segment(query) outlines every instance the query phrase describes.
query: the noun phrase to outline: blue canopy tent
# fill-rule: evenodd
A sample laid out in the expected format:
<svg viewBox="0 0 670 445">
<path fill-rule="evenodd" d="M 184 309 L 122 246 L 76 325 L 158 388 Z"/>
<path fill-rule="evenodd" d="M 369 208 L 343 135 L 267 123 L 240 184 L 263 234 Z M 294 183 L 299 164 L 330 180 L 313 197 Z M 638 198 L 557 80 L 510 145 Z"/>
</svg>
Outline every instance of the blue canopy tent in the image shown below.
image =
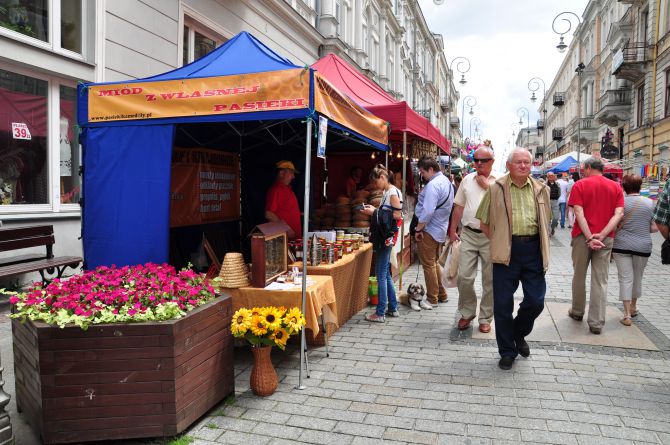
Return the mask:
<svg viewBox="0 0 670 445">
<path fill-rule="evenodd" d="M 193 63 L 157 76 L 119 83 L 83 84 L 78 87 L 78 123 L 82 130 L 80 139 L 83 149 L 83 188 L 84 192 L 82 226 L 85 267 L 89 269 L 102 265 L 130 265 L 148 262 L 167 263 L 169 255 L 171 165 L 176 131 L 179 125 L 220 123 L 235 136 L 228 143 L 239 143 L 240 153 L 245 140 L 263 134 L 274 145 L 282 146 L 304 140 L 305 148 L 304 220 L 302 229 L 307 232 L 310 195 L 310 171 L 313 120 L 320 115 L 328 118 L 329 127 L 341 130 L 341 138 L 354 139 L 380 150 L 387 150 L 388 125 L 351 101 L 312 69 L 296 65 L 274 52 L 250 34 L 242 32 L 225 44 Z M 306 280 L 303 280 L 303 312 L 305 308 Z M 305 132 L 296 130 L 301 122 L 306 124 Z"/>
<path fill-rule="evenodd" d="M 552 172 L 553 173 L 559 173 L 568 172 L 574 165 L 578 164 L 577 160 L 570 156 L 568 156 L 562 161 L 558 164 L 549 169 L 546 170 L 546 173 Z"/>
</svg>

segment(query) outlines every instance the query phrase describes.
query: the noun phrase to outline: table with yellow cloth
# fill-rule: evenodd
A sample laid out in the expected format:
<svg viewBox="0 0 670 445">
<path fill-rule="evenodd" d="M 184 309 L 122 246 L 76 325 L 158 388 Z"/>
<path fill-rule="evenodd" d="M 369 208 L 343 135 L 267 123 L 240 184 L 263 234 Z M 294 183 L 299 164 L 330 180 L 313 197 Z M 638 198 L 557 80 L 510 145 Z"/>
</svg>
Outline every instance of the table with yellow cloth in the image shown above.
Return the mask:
<svg viewBox="0 0 670 445">
<path fill-rule="evenodd" d="M 305 312 L 306 328 L 310 329 L 314 338 L 319 332 L 319 317 L 323 315 L 325 325 L 332 325 L 338 323 L 335 315 L 337 311 L 336 296 L 332 278 L 328 276 L 308 276 L 308 281 L 314 281 L 314 283 L 307 286 L 306 293 Z M 288 309 L 294 307 L 301 308 L 302 287 L 297 285 L 294 289 L 284 290 L 270 290 L 262 288 L 246 287 L 235 289 L 226 289 L 227 293 L 232 296 L 233 312 L 243 307 L 248 308 L 270 306 L 283 306 Z"/>
<path fill-rule="evenodd" d="M 337 305 L 337 325 L 329 325 L 326 329 L 329 337 L 339 326 L 343 326 L 350 318 L 368 305 L 368 286 L 372 255 L 372 243 L 365 243 L 357 250 L 350 254 L 345 255 L 339 260 L 332 264 L 325 264 L 317 266 L 307 266 L 307 273 L 311 276 L 330 276 L 333 280 Z M 290 264 L 289 269 L 295 266 L 302 270 L 302 262 Z M 324 340 L 320 335 L 313 344 L 323 344 Z"/>
</svg>

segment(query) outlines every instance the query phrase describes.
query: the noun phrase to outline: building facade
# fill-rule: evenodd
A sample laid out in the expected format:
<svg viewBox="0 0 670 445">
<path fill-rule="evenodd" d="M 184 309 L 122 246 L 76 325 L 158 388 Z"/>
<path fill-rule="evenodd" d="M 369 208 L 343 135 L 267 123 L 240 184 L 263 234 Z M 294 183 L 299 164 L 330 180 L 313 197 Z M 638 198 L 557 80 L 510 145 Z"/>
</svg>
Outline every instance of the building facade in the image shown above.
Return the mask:
<svg viewBox="0 0 670 445">
<path fill-rule="evenodd" d="M 457 135 L 450 128 L 447 104 L 458 98 L 445 58 L 443 39 L 429 30 L 417 0 L 279 0 L 259 2 L 250 0 L 81 0 L 15 0 L 8 8 L 0 8 L 0 87 L 4 131 L 0 132 L 0 222 L 5 225 L 23 225 L 43 222 L 54 225 L 56 241 L 54 255 L 81 255 L 81 157 L 76 120 L 76 89 L 78 82 L 113 82 L 150 76 L 180 67 L 208 53 L 241 31 L 249 31 L 272 49 L 298 64 L 309 65 L 331 51 L 341 55 L 397 98 L 406 101 L 450 137 Z"/>
<path fill-rule="evenodd" d="M 546 149 L 546 157 L 550 159 L 581 147 L 582 152 L 590 153 L 601 151 L 602 157 L 621 164 L 625 172 L 654 172 L 667 174 L 670 134 L 670 21 L 670 7 L 667 1 L 655 0 L 590 0 L 586 7 L 563 62 L 548 93 L 552 106 L 548 107 L 547 129 L 553 140 Z M 648 170 L 640 169 L 644 165 L 657 166 Z"/>
</svg>

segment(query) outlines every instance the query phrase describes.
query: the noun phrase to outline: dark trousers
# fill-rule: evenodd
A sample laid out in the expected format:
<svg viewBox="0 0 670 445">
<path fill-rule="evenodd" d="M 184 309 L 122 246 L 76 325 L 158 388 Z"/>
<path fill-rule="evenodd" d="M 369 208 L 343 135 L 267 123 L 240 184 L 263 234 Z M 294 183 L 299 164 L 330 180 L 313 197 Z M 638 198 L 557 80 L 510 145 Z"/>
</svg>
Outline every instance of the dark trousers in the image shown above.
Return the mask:
<svg viewBox="0 0 670 445">
<path fill-rule="evenodd" d="M 494 314 L 496 338 L 500 355 L 516 357 L 518 353 L 515 343 L 515 339 L 524 339 L 532 330 L 535 320 L 544 309 L 544 301 L 546 290 L 546 285 L 541 254 L 539 236 L 532 239 L 512 237 L 511 256 L 509 266 L 502 264 L 493 264 L 493 282 Z M 514 294 L 519 285 L 520 281 L 522 286 L 524 297 L 517 312 L 517 316 L 513 318 Z"/>
</svg>

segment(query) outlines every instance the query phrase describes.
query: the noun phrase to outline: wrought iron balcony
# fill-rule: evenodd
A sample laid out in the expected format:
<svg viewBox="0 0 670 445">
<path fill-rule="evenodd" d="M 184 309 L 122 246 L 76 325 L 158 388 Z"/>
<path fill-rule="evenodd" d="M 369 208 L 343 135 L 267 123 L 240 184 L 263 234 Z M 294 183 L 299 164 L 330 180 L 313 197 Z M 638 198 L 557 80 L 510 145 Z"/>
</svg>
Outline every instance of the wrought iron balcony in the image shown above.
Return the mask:
<svg viewBox="0 0 670 445">
<path fill-rule="evenodd" d="M 451 118 L 450 116 L 450 126 L 454 128 L 460 128 L 460 119 L 457 117 L 452 116 Z"/>
<path fill-rule="evenodd" d="M 537 131 L 544 129 L 544 120 L 540 119 L 538 121 L 537 119 L 536 128 L 539 130 Z"/>
<path fill-rule="evenodd" d="M 619 125 L 619 123 L 624 122 L 630 119 L 632 102 L 630 89 L 619 89 L 615 90 L 606 90 L 597 101 L 597 107 L 598 111 L 595 115 L 596 120 L 600 123 L 604 123 L 610 126 L 614 127 Z"/>
<path fill-rule="evenodd" d="M 556 141 L 559 141 L 563 139 L 564 135 L 564 128 L 562 127 L 557 127 L 559 128 L 554 128 L 552 131 L 552 139 Z"/>
<path fill-rule="evenodd" d="M 450 110 L 451 106 L 450 102 L 446 99 L 442 99 L 440 103 L 440 107 L 443 112 L 446 112 Z"/>
<path fill-rule="evenodd" d="M 565 102 L 565 92 L 555 92 L 553 96 L 553 105 L 556 106 L 563 106 Z"/>
<path fill-rule="evenodd" d="M 651 50 L 653 46 L 647 42 L 634 42 L 628 41 L 618 52 L 614 54 L 612 63 L 613 73 L 618 79 L 624 79 L 636 82 L 646 75 L 647 70 L 646 65 L 651 61 Z"/>
<path fill-rule="evenodd" d="M 535 155 L 536 159 L 539 155 L 542 155 L 545 151 L 545 147 L 543 146 L 537 146 L 535 149 Z"/>
</svg>

